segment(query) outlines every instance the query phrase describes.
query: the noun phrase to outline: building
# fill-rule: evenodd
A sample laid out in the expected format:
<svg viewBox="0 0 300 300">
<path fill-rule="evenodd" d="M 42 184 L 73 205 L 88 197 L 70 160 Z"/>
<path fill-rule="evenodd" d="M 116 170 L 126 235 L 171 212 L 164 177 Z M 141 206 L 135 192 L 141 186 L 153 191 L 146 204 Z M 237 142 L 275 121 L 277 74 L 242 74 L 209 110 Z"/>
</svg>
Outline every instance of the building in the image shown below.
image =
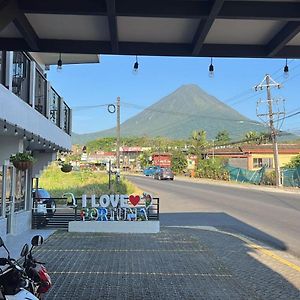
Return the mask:
<svg viewBox="0 0 300 300">
<path fill-rule="evenodd" d="M 256 170 L 260 168 L 265 165 L 269 169 L 274 169 L 273 144 L 266 144 L 262 145 L 248 145 L 237 147 L 216 148 L 213 152 L 211 148 L 208 153 L 211 158 L 213 156 L 228 159 L 228 163 L 233 166 L 250 170 Z M 300 144 L 278 144 L 279 160 L 279 164 L 281 168 L 288 163 L 294 157 L 300 154 Z"/>
<path fill-rule="evenodd" d="M 47 64 L 57 64 L 57 55 L 44 53 L 39 54 L 22 52 L 0 51 L 0 236 L 5 240 L 7 234 L 18 234 L 31 228 L 32 192 L 32 180 L 40 176 L 45 167 L 56 158 L 57 151 L 71 151 L 71 128 L 72 114 L 70 108 L 59 93 L 52 87 L 46 76 L 45 71 Z M 30 152 L 36 160 L 33 166 L 24 171 L 16 169 L 10 162 L 10 156 L 19 152 Z M 64 63 L 75 63 L 80 59 L 80 55 L 65 54 Z M 94 61 L 98 62 L 98 58 L 94 54 Z"/>
</svg>

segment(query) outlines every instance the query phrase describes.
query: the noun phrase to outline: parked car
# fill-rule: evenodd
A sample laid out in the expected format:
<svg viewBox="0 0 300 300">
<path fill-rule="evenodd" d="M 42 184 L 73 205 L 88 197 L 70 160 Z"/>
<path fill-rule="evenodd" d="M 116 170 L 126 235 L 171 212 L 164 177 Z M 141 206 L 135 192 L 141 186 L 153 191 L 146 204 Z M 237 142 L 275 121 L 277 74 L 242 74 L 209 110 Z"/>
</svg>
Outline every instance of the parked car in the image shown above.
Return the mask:
<svg viewBox="0 0 300 300">
<path fill-rule="evenodd" d="M 143 172 L 145 176 L 152 176 L 150 177 L 154 176 L 154 174 L 161 168 L 158 166 L 151 166 L 145 169 L 144 170 Z"/>
<path fill-rule="evenodd" d="M 155 172 L 154 175 L 154 179 L 163 180 L 169 179 L 170 180 L 174 180 L 174 174 L 170 168 L 161 168 Z"/>
<path fill-rule="evenodd" d="M 35 202 L 39 204 L 44 204 L 46 207 L 47 216 L 51 218 L 54 214 L 56 210 L 56 204 L 54 199 L 51 199 L 50 193 L 46 190 L 42 188 L 38 188 L 38 190 L 34 189 L 33 188 L 32 194 L 34 201 Z"/>
</svg>

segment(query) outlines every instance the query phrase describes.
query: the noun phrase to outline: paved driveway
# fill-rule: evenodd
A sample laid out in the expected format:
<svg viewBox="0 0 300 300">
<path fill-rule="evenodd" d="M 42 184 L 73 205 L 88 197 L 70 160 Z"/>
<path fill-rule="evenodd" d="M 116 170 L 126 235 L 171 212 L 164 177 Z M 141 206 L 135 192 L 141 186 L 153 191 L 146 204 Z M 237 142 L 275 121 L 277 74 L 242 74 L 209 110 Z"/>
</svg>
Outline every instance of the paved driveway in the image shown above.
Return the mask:
<svg viewBox="0 0 300 300">
<path fill-rule="evenodd" d="M 54 285 L 47 295 L 46 299 L 166 299 L 296 299 L 300 299 L 300 291 L 299 272 L 266 257 L 248 244 L 238 238 L 221 233 L 202 230 L 182 228 L 163 228 L 160 234 L 101 234 L 89 233 L 83 234 L 58 231 L 47 240 L 42 246 L 38 248 L 35 254 L 38 259 L 45 262 L 53 280 Z M 293 285 L 286 279 L 287 273 Z"/>
</svg>

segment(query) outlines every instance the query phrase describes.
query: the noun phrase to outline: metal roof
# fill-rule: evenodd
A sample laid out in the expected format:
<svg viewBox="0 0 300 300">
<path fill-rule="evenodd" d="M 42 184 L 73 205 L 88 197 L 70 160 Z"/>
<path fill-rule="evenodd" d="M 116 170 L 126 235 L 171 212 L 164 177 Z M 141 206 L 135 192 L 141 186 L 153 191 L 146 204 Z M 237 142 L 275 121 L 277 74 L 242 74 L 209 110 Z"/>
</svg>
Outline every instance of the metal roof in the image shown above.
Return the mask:
<svg viewBox="0 0 300 300">
<path fill-rule="evenodd" d="M 268 0 L 263 1 L 241 0 L 237 1 L 219 0 L 68 0 L 1 0 L 0 5 L 0 50 L 19 50 L 40 52 L 98 54 L 151 55 L 217 57 L 253 57 L 300 58 L 300 1 Z"/>
</svg>

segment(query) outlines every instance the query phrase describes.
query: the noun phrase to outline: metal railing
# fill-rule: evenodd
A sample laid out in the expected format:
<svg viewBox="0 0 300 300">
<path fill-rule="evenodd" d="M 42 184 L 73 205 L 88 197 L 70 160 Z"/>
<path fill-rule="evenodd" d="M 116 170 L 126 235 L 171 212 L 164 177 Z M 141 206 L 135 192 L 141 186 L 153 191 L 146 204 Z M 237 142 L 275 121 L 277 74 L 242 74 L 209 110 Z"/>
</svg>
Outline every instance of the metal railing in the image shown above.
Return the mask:
<svg viewBox="0 0 300 300">
<path fill-rule="evenodd" d="M 35 109 L 43 115 L 46 116 L 47 98 L 47 81 L 43 74 L 37 69 L 34 71 L 36 72 L 35 77 Z"/>
</svg>

